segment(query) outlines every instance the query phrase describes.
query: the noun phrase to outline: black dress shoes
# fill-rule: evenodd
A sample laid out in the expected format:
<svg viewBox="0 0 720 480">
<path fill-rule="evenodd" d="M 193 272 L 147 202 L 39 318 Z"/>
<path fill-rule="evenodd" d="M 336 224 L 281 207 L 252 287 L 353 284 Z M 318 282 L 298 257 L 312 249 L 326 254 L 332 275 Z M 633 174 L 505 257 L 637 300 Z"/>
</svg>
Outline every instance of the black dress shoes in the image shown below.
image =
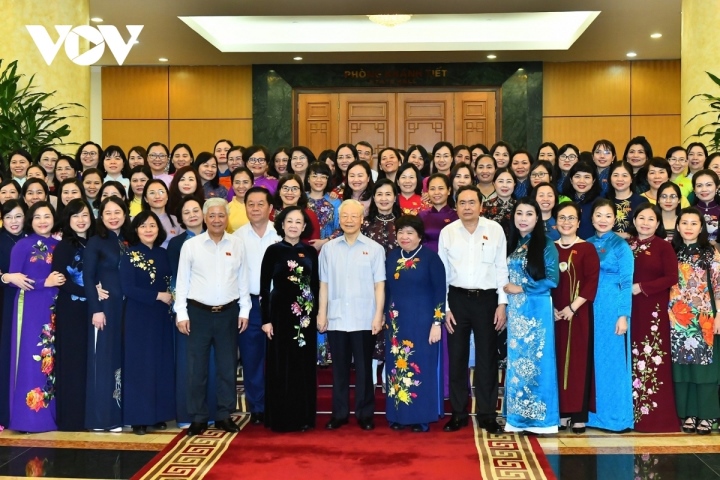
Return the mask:
<svg viewBox="0 0 720 480">
<path fill-rule="evenodd" d="M 496 434 L 503 431 L 498 423 L 495 418 L 488 418 L 490 419 L 479 420 L 479 424 L 481 428 L 485 429 L 488 433 L 492 434 Z"/>
<path fill-rule="evenodd" d="M 374 429 L 374 422 L 372 417 L 370 417 L 366 418 L 358 419 L 358 424 L 360 428 L 364 430 L 369 431 Z"/>
<path fill-rule="evenodd" d="M 134 434 L 139 435 L 145 435 L 147 431 L 147 427 L 143 425 L 136 425 L 132 427 L 133 431 Z"/>
<path fill-rule="evenodd" d="M 188 428 L 187 433 L 188 436 L 194 436 L 202 434 L 206 430 L 208 426 L 207 422 L 192 422 Z"/>
<path fill-rule="evenodd" d="M 236 433 L 240 431 L 239 427 L 232 420 L 228 418 L 223 420 L 215 420 L 215 428 L 222 430 L 229 433 Z"/>
<path fill-rule="evenodd" d="M 332 418 L 327 422 L 326 427 L 326 429 L 331 430 L 339 429 L 342 425 L 344 425 L 348 424 L 348 419 L 346 418 L 342 419 L 338 419 L 334 417 L 330 417 Z"/>
<path fill-rule="evenodd" d="M 264 412 L 253 412 L 255 413 L 251 413 L 250 419 L 250 423 L 254 425 L 260 425 L 264 424 Z"/>
<path fill-rule="evenodd" d="M 450 420 L 447 422 L 443 428 L 443 431 L 448 432 L 453 432 L 458 430 L 461 428 L 468 426 L 468 417 L 460 418 L 453 415 Z"/>
<path fill-rule="evenodd" d="M 391 423 L 390 426 L 391 429 L 397 431 L 399 431 L 405 428 L 405 425 L 397 423 Z"/>
</svg>

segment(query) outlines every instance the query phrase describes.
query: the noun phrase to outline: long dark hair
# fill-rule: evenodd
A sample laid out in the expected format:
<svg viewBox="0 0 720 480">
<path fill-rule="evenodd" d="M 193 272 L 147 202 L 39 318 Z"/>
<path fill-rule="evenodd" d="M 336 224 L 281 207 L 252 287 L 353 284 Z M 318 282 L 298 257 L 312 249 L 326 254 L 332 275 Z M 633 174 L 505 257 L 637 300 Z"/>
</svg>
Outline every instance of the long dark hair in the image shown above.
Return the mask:
<svg viewBox="0 0 720 480">
<path fill-rule="evenodd" d="M 431 173 L 438 173 L 435 163 L 434 158 L 437 153 L 441 148 L 445 147 L 449 149 L 451 157 L 450 166 L 449 168 L 451 171 L 455 164 L 453 152 L 453 146 L 450 142 L 444 141 L 440 141 L 435 144 L 432 150 L 430 162 L 432 162 Z"/>
<path fill-rule="evenodd" d="M 90 221 L 90 226 L 86 233 L 86 239 L 88 239 L 95 234 L 96 228 L 95 219 L 92 208 L 88 201 L 84 198 L 72 199 L 64 208 L 62 212 L 61 219 L 63 241 L 69 242 L 74 247 L 79 247 L 83 244 L 80 236 L 70 227 L 70 218 L 74 215 L 80 213 L 83 209 L 87 208 L 89 213 Z"/>
<path fill-rule="evenodd" d="M 56 192 L 57 198 L 57 214 L 58 218 L 63 218 L 63 211 L 66 206 L 62 202 L 62 191 L 65 186 L 70 184 L 74 185 L 79 188 L 80 194 L 82 199 L 86 199 L 86 195 L 81 181 L 76 177 L 73 177 L 63 180 L 60 184 L 59 190 Z"/>
<path fill-rule="evenodd" d="M 518 200 L 512 211 L 510 226 L 510 237 L 509 248 L 511 251 L 516 248 L 520 240 L 520 233 L 515 224 L 515 215 L 519 206 L 526 205 L 533 207 L 537 217 L 536 225 L 530 235 L 527 251 L 527 264 L 526 268 L 530 277 L 537 281 L 546 278 L 544 252 L 546 245 L 546 238 L 544 224 L 540 207 L 536 201 L 527 197 Z"/>
<path fill-rule="evenodd" d="M 346 200 L 352 198 L 352 190 L 347 179 L 347 175 L 351 169 L 357 166 L 362 167 L 365 171 L 368 177 L 368 184 L 366 190 L 361 194 L 360 199 L 364 201 L 369 200 L 372 196 L 374 184 L 370 167 L 365 161 L 357 160 L 348 165 L 347 172 L 345 178 L 345 187 L 343 191 L 343 199 Z"/>
<path fill-rule="evenodd" d="M 701 262 L 706 270 L 711 266 L 714 254 L 714 248 L 709 241 L 709 235 L 704 215 L 695 207 L 686 207 L 680 211 L 677 221 L 676 230 L 680 222 L 683 215 L 696 215 L 700 221 L 701 229 L 697 241 L 698 246 L 701 252 Z M 685 246 L 684 240 L 678 230 L 677 234 L 673 235 L 672 244 L 676 253 L 679 253 Z M 708 286 L 712 291 L 712 286 L 708 285 Z"/>
<path fill-rule="evenodd" d="M 217 167 L 219 166 L 217 159 L 213 153 L 207 152 L 200 152 L 192 165 L 196 171 L 199 171 L 199 167 L 204 164 L 210 161 L 215 161 Z M 216 174 L 212 179 L 208 181 L 214 189 L 219 187 L 219 168 L 216 168 Z M 197 178 L 200 182 L 200 188 L 204 188 L 202 184 L 203 178 L 202 180 L 198 174 Z"/>
<path fill-rule="evenodd" d="M 285 153 L 288 157 L 288 162 L 286 167 L 289 171 L 290 163 L 290 147 L 281 146 L 273 152 L 271 158 L 267 159 L 268 166 L 267 175 L 272 177 L 279 178 L 280 175 L 276 168 L 275 163 L 275 157 L 281 153 Z M 243 152 L 243 160 L 245 164 L 247 163 L 245 154 Z"/>
<path fill-rule="evenodd" d="M 413 170 L 416 176 L 416 183 L 415 194 L 420 195 L 422 194 L 423 182 L 422 178 L 421 173 L 414 164 L 408 162 L 401 164 L 396 173 L 395 184 L 399 196 L 401 189 L 400 191 L 399 180 L 402 174 L 407 170 Z"/>
<path fill-rule="evenodd" d="M 413 152 L 418 151 L 423 160 L 423 166 L 420 170 L 421 178 L 419 178 L 420 183 L 423 177 L 424 178 L 430 175 L 430 165 L 429 156 L 427 150 L 421 145 L 413 145 L 408 148 L 407 153 L 405 157 L 404 163 L 408 163 L 408 159 Z"/>
<path fill-rule="evenodd" d="M 177 170 L 168 189 L 168 202 L 166 208 L 167 212 L 175 213 L 182 199 L 186 195 L 181 193 L 179 189 L 179 182 L 185 174 L 190 172 L 194 174 L 196 181 L 196 190 L 191 195 L 201 198 L 204 198 L 204 191 L 199 174 L 191 164 L 190 166 L 182 167 Z"/>
</svg>

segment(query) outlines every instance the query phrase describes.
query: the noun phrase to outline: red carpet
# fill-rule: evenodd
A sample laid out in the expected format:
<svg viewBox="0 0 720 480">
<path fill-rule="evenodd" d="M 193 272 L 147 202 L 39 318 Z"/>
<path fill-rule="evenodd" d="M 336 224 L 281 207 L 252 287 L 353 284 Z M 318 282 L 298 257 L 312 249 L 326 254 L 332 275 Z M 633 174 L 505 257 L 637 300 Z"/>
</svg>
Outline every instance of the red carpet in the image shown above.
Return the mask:
<svg viewBox="0 0 720 480">
<path fill-rule="evenodd" d="M 376 429 L 369 432 L 361 431 L 354 420 L 349 424 L 336 431 L 326 431 L 323 426 L 330 417 L 320 414 L 315 430 L 304 433 L 278 434 L 258 426 L 246 426 L 232 441 L 228 449 L 203 478 L 210 479 L 242 478 L 246 480 L 261 479 L 323 479 L 366 480 L 394 478 L 445 479 L 451 474 L 454 479 L 476 479 L 481 477 L 479 455 L 475 445 L 473 428 L 469 427 L 454 433 L 442 433 L 442 423 L 433 424 L 429 433 L 396 432 L 390 429 L 382 417 L 375 415 Z"/>
</svg>

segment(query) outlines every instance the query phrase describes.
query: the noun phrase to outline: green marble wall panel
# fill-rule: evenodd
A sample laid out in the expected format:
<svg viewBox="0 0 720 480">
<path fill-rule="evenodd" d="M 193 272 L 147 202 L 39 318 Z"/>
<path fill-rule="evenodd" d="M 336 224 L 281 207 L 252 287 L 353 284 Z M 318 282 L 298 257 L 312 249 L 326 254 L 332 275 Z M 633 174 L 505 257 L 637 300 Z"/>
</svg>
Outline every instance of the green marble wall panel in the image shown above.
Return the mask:
<svg viewBox="0 0 720 480">
<path fill-rule="evenodd" d="M 508 63 L 407 64 L 331 65 L 253 65 L 253 142 L 263 144 L 272 149 L 278 146 L 292 144 L 292 133 L 293 89 L 358 88 L 411 89 L 415 87 L 443 87 L 454 88 L 501 87 L 502 113 L 501 117 L 502 137 L 515 147 L 536 149 L 542 140 L 542 66 L 540 62 Z"/>
</svg>

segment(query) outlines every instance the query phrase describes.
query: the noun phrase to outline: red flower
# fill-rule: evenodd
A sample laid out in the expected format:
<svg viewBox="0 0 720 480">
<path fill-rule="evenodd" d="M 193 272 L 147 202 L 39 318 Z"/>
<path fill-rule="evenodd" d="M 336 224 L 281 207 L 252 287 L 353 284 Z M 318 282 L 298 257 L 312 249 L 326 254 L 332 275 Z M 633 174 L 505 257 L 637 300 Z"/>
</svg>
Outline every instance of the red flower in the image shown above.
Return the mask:
<svg viewBox="0 0 720 480">
<path fill-rule="evenodd" d="M 406 260 L 405 264 L 405 268 L 408 269 L 412 267 L 413 265 L 413 260 Z"/>
<path fill-rule="evenodd" d="M 674 316 L 678 324 L 685 328 L 689 326 L 694 317 L 691 307 L 683 301 L 679 301 L 673 305 L 670 313 Z"/>
<path fill-rule="evenodd" d="M 396 337 L 392 337 L 391 342 L 393 347 L 394 346 L 399 346 L 399 345 L 398 341 Z"/>
</svg>

